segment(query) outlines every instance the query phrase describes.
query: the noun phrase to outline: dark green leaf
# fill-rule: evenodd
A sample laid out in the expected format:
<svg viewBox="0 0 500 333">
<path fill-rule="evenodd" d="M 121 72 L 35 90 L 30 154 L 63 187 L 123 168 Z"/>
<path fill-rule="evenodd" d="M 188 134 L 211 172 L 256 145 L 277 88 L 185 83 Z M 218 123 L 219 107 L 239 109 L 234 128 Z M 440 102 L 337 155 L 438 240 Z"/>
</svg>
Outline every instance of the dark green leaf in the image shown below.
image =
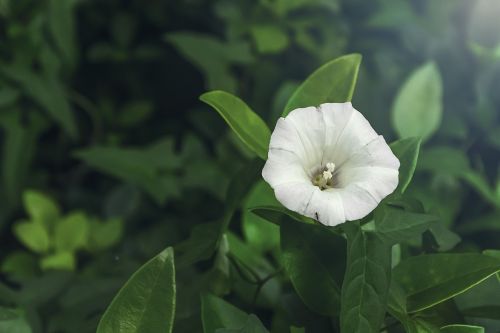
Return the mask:
<svg viewBox="0 0 500 333">
<path fill-rule="evenodd" d="M 398 193 L 403 193 L 409 185 L 416 167 L 420 149 L 421 139 L 419 138 L 408 138 L 404 139 L 401 139 L 390 144 L 390 147 L 400 162 L 399 175 L 399 182 L 398 187 L 395 192 Z"/>
<path fill-rule="evenodd" d="M 339 314 L 340 306 L 340 288 L 345 267 L 345 239 L 324 226 L 307 224 L 296 221 L 288 217 L 281 225 L 281 238 L 282 260 L 284 266 L 297 293 L 308 307 L 315 312 L 329 316 L 335 316 Z"/>
<path fill-rule="evenodd" d="M 174 46 L 203 73 L 207 80 L 206 85 L 208 89 L 219 89 L 228 91 L 234 93 L 237 88 L 237 82 L 233 76 L 231 70 L 231 65 L 243 64 L 247 64 L 253 61 L 250 45 L 249 43 L 239 41 L 227 42 L 222 41 L 210 35 L 187 32 L 176 32 L 167 34 L 165 39 Z"/>
<path fill-rule="evenodd" d="M 174 258 L 173 248 L 169 248 L 163 251 L 140 268 L 127 282 L 115 297 L 101 319 L 96 333 L 132 333 L 153 332 L 157 333 L 172 332 L 174 320 L 176 297 Z"/>
<path fill-rule="evenodd" d="M 281 225 L 283 219 L 289 217 L 297 221 L 312 224 L 317 224 L 317 222 L 309 218 L 300 215 L 281 206 L 257 206 L 255 207 L 249 207 L 249 210 L 254 214 L 269 222 L 273 223 L 277 225 Z"/>
<path fill-rule="evenodd" d="M 50 0 L 48 8 L 49 10 L 49 28 L 57 48 L 65 62 L 71 67 L 75 65 L 77 55 L 75 39 L 74 7 L 76 2 L 75 0 Z"/>
<path fill-rule="evenodd" d="M 341 302 L 340 325 L 342 333 L 378 333 L 382 325 L 384 318 L 389 288 L 391 268 L 391 247 L 381 239 L 375 233 L 363 231 L 357 222 L 350 222 L 343 225 L 347 236 L 347 266 L 342 287 Z"/>
<path fill-rule="evenodd" d="M 289 38 L 286 31 L 279 26 L 273 25 L 267 25 L 259 24 L 261 25 L 256 25 L 251 28 L 251 33 L 257 49 L 259 52 L 264 54 L 269 53 L 278 53 L 283 50 L 288 46 L 289 42 Z"/>
<path fill-rule="evenodd" d="M 243 326 L 247 319 L 248 315 L 231 304 L 219 298 L 209 294 L 204 294 L 201 298 L 201 310 L 204 333 L 212 333 L 221 328 L 237 329 Z"/>
<path fill-rule="evenodd" d="M 361 58 L 360 54 L 350 54 L 335 59 L 322 66 L 313 73 L 302 83 L 289 100 L 282 115 L 284 117 L 291 111 L 297 108 L 313 106 L 318 106 L 323 103 L 341 103 L 351 101 L 357 79 Z"/>
<path fill-rule="evenodd" d="M 179 195 L 178 180 L 173 171 L 180 166 L 180 157 L 174 154 L 173 149 L 173 142 L 168 139 L 159 142 L 144 149 L 108 147 L 94 146 L 90 148 L 76 152 L 76 156 L 84 161 L 92 167 L 102 172 L 106 173 L 140 187 L 149 194 L 160 204 L 164 203 L 169 197 L 175 197 Z"/>
<path fill-rule="evenodd" d="M 11 333 L 31 333 L 32 330 L 21 310 L 12 309 L 0 307 L 0 332 Z"/>
<path fill-rule="evenodd" d="M 423 255 L 415 257 L 411 257 L 404 260 L 394 269 L 393 274 L 394 279 L 401 285 L 406 295 L 406 303 L 408 312 L 416 312 L 433 306 L 457 295 L 480 283 L 500 270 L 500 260 L 481 254 L 465 253 L 467 254 L 441 254 Z"/>
<path fill-rule="evenodd" d="M 472 308 L 469 308 L 462 310 L 463 315 L 467 317 L 484 318 L 498 320 L 500 320 L 500 305 L 487 305 L 485 306 L 480 306 Z"/>
<path fill-rule="evenodd" d="M 217 328 L 216 333 L 268 333 L 267 329 L 265 328 L 258 318 L 254 315 L 248 315 L 247 318 L 246 322 L 245 322 L 243 327 L 236 329 L 218 329 Z"/>
<path fill-rule="evenodd" d="M 29 96 L 49 114 L 66 132 L 70 137 L 75 138 L 78 131 L 75 118 L 65 94 L 65 89 L 62 83 L 54 73 L 50 73 L 44 76 L 41 76 L 24 68 L 10 66 L 0 66 L 0 70 L 8 77 L 19 84 L 25 93 Z"/>
<path fill-rule="evenodd" d="M 375 212 L 375 223 L 377 234 L 382 238 L 390 243 L 398 243 L 415 237 L 420 235 L 438 220 L 437 217 L 431 215 L 414 213 L 389 206 L 384 205 L 378 207 Z"/>
<path fill-rule="evenodd" d="M 200 96 L 200 100 L 206 103 L 215 109 L 242 141 L 254 152 L 261 158 L 266 160 L 271 133 L 264 121 L 239 98 L 224 91 L 211 91 Z"/>
</svg>

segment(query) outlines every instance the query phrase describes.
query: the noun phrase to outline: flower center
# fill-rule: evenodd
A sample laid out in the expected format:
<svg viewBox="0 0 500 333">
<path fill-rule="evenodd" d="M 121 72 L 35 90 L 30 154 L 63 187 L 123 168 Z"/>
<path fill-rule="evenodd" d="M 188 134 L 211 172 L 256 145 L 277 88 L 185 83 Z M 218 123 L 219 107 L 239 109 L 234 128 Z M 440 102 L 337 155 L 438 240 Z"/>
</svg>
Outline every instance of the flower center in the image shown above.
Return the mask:
<svg viewBox="0 0 500 333">
<path fill-rule="evenodd" d="M 333 187 L 333 174 L 335 170 L 335 164 L 330 162 L 331 163 L 327 163 L 325 167 L 321 168 L 312 179 L 312 183 L 316 186 L 317 186 L 322 190 L 328 189 Z"/>
</svg>

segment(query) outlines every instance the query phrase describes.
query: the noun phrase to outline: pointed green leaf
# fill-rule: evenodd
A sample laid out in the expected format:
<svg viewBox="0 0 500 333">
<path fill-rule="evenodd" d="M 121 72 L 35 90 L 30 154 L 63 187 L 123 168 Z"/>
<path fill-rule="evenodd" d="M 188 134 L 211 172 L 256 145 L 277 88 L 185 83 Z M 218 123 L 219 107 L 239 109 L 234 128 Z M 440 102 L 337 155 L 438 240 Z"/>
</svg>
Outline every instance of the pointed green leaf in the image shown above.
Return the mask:
<svg viewBox="0 0 500 333">
<path fill-rule="evenodd" d="M 45 253 L 49 250 L 50 242 L 49 235 L 47 231 L 41 223 L 33 222 L 19 222 L 13 225 L 13 231 L 16 236 L 20 242 L 31 250 L 35 252 L 41 253 Z"/>
<path fill-rule="evenodd" d="M 247 316 L 247 320 L 246 321 L 242 327 L 237 329 L 218 329 L 217 328 L 216 333 L 268 333 L 267 329 L 266 329 L 262 323 L 256 316 L 251 314 Z"/>
<path fill-rule="evenodd" d="M 414 213 L 397 208 L 385 205 L 378 207 L 375 212 L 375 222 L 376 230 L 380 237 L 391 243 L 398 243 L 418 236 L 431 227 L 438 220 L 437 217 L 431 215 Z"/>
<path fill-rule="evenodd" d="M 298 88 L 289 100 L 282 115 L 284 117 L 291 111 L 298 108 L 313 106 L 317 106 L 323 103 L 342 103 L 351 101 L 356 83 L 361 60 L 361 55 L 357 54 L 350 54 L 335 59 L 327 63 L 319 68 L 308 77 Z"/>
<path fill-rule="evenodd" d="M 254 152 L 261 158 L 266 160 L 271 133 L 266 124 L 259 115 L 254 112 L 247 104 L 237 97 L 229 93 L 222 91 L 211 91 L 200 96 L 200 100 L 214 108 L 227 123 L 240 139 Z"/>
<path fill-rule="evenodd" d="M 87 247 L 89 236 L 89 224 L 86 215 L 79 212 L 77 213 L 73 213 L 61 219 L 57 224 L 55 228 L 54 240 L 55 244 L 54 244 L 57 251 L 63 251 L 72 252 Z"/>
<path fill-rule="evenodd" d="M 379 238 L 377 234 L 363 231 L 357 222 L 349 222 L 344 225 L 348 243 L 347 250 L 347 266 L 342 287 L 341 302 L 340 325 L 342 333 L 378 333 L 382 325 L 386 311 L 386 306 L 389 288 L 391 268 L 391 246 Z"/>
<path fill-rule="evenodd" d="M 209 333 L 216 332 L 216 330 L 222 328 L 237 329 L 242 327 L 246 322 L 248 315 L 231 304 L 222 299 L 209 294 L 204 294 L 201 298 L 201 311 L 203 327 L 205 333 Z"/>
<path fill-rule="evenodd" d="M 429 62 L 416 69 L 402 86 L 395 100 L 392 111 L 392 119 L 395 130 L 401 138 L 416 137 L 421 137 L 424 141 L 433 135 L 440 125 L 443 111 L 442 92 L 442 82 L 438 67 L 435 63 Z"/>
<path fill-rule="evenodd" d="M 298 222 L 287 216 L 281 226 L 281 239 L 282 261 L 288 275 L 297 293 L 308 307 L 315 312 L 329 316 L 335 316 L 339 314 L 340 306 L 340 288 L 345 267 L 345 239 L 324 226 L 314 225 Z"/>
<path fill-rule="evenodd" d="M 148 332 L 163 333 L 172 332 L 174 320 L 176 297 L 174 258 L 173 248 L 167 248 L 136 271 L 117 294 L 101 319 L 96 333 L 139 333 Z"/>
<path fill-rule="evenodd" d="M 53 199 L 46 195 L 40 192 L 33 190 L 28 190 L 23 193 L 23 200 L 24 206 L 29 215 L 33 221 L 41 222 L 42 224 L 48 226 L 52 226 L 59 219 L 60 213 L 60 209 L 57 203 Z"/>
<path fill-rule="evenodd" d="M 390 144 L 390 147 L 400 162 L 399 175 L 399 183 L 397 188 L 395 192 L 400 194 L 404 192 L 409 185 L 415 171 L 420 150 L 421 138 L 407 138 L 398 140 Z"/>
<path fill-rule="evenodd" d="M 65 62 L 71 67 L 75 64 L 77 55 L 75 37 L 74 9 L 76 2 L 75 0 L 50 0 L 48 8 L 49 12 L 48 18 L 49 28 L 51 34 L 57 48 Z"/>
<path fill-rule="evenodd" d="M 142 148 L 127 148 L 96 146 L 75 152 L 76 157 L 84 161 L 90 166 L 102 172 L 118 178 L 131 184 L 136 185 L 152 196 L 158 204 L 164 203 L 168 198 L 175 197 L 179 195 L 178 177 L 174 175 L 174 170 L 180 166 L 181 162 L 180 156 L 174 154 L 174 144 L 172 140 L 168 139 L 164 139 L 152 145 Z"/>
<path fill-rule="evenodd" d="M 407 309 L 409 313 L 423 310 L 453 297 L 467 290 L 483 281 L 500 270 L 500 260 L 483 254 L 466 253 L 464 254 L 435 254 L 412 257 L 402 261 L 393 271 L 393 277 L 402 287 L 406 295 L 406 301 Z"/>
</svg>

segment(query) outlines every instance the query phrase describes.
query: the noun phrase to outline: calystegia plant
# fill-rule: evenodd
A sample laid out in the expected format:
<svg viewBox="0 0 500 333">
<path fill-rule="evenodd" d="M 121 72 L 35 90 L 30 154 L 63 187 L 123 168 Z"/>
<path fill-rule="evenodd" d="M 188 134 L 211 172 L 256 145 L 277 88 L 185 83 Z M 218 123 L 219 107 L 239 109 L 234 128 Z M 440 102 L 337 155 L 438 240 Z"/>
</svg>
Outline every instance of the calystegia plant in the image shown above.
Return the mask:
<svg viewBox="0 0 500 333">
<path fill-rule="evenodd" d="M 500 269 L 500 251 L 451 252 L 457 236 L 444 226 L 439 215 L 425 209 L 423 204 L 407 192 L 417 165 L 421 143 L 428 135 L 425 129 L 411 134 L 404 114 L 411 91 L 403 89 L 397 99 L 393 120 L 401 138 L 391 143 L 377 133 L 352 100 L 361 62 L 361 55 L 349 54 L 330 61 L 311 74 L 292 94 L 273 129 L 241 99 L 225 91 L 209 91 L 199 98 L 218 112 L 254 158 L 235 174 L 227 192 L 223 219 L 196 227 L 189 239 L 163 251 L 138 270 L 117 294 L 100 321 L 98 333 L 125 332 L 174 332 L 179 319 L 186 315 L 182 305 L 190 300 L 197 302 L 204 333 L 253 332 L 331 332 L 354 333 L 397 332 L 417 333 L 422 332 L 484 332 L 483 328 L 468 321 L 468 316 L 498 319 L 500 311 L 493 307 L 459 308 L 454 300 L 465 295 L 474 287 L 493 280 Z M 191 265 L 201 265 L 207 270 L 190 291 L 177 291 L 176 281 L 187 277 L 179 272 Z M 251 249 L 237 237 L 237 227 L 231 223 L 241 215 L 254 217 L 254 223 L 242 227 L 257 246 Z M 426 83 L 425 77 L 437 73 L 433 64 L 418 70 L 406 85 Z M 440 86 L 430 85 L 431 98 L 441 95 Z M 268 317 L 265 309 L 279 309 Z M 233 299 L 247 299 L 248 303 L 240 304 Z"/>
</svg>

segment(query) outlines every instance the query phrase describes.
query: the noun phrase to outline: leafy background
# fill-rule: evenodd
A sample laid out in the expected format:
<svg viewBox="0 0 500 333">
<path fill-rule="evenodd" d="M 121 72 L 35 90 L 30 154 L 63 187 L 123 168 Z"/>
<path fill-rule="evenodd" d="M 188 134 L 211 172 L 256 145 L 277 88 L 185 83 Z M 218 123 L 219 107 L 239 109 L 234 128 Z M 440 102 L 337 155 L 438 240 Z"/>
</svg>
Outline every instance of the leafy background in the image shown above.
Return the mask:
<svg viewBox="0 0 500 333">
<path fill-rule="evenodd" d="M 119 332 L 107 318 L 124 310 L 135 332 L 216 332 L 340 332 L 435 332 L 481 331 L 469 325 L 485 326 L 487 332 L 500 332 L 500 287 L 498 283 L 500 219 L 500 127 L 498 86 L 500 82 L 500 4 L 494 0 L 403 0 L 241 0 L 127 1 L 65 0 L 0 0 L 0 126 L 1 130 L 0 241 L 0 332 L 94 332 L 109 303 L 130 277 L 99 326 L 101 332 Z M 277 211 L 249 211 L 251 207 L 277 205 L 268 186 L 258 180 L 261 163 L 251 161 L 262 152 L 250 150 L 211 108 L 197 98 L 208 90 L 223 90 L 242 98 L 272 129 L 293 92 L 311 72 L 334 58 L 354 52 L 364 56 L 352 102 L 388 141 L 419 136 L 422 140 L 416 172 L 400 203 L 405 212 L 386 206 L 376 212 L 377 233 L 367 233 L 354 224 L 346 229 L 347 241 L 332 230 L 299 224 Z M 393 285 L 387 295 L 390 276 L 371 271 L 366 277 L 380 304 L 355 304 L 365 285 L 342 288 L 342 283 L 357 281 L 360 273 L 344 258 L 357 256 L 392 271 Z M 145 322 L 133 322 L 138 315 L 127 311 L 126 297 L 149 294 L 162 296 L 141 308 L 163 310 L 164 316 L 145 311 Z M 150 273 L 173 288 L 151 283 L 148 290 L 136 290 L 134 280 Z M 410 139 L 393 144 L 392 149 L 411 156 L 419 141 Z M 397 226 L 410 221 L 416 225 L 412 230 L 399 230 Z M 381 234 L 387 247 L 371 247 L 381 242 Z M 347 310 L 360 306 L 357 316 Z M 230 228 L 222 234 L 221 224 Z M 175 280 L 172 264 L 175 252 Z"/>
</svg>

